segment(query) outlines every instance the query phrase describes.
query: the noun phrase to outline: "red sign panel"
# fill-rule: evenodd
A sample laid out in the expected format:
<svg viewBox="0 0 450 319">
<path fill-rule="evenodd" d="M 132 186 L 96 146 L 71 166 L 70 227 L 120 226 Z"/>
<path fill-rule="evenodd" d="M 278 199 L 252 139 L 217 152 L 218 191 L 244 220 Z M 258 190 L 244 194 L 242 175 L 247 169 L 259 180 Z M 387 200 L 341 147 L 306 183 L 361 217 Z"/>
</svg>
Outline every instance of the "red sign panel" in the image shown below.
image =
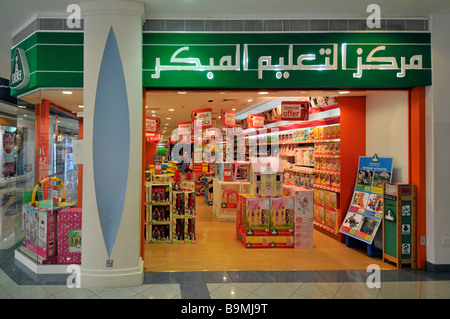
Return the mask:
<svg viewBox="0 0 450 319">
<path fill-rule="evenodd" d="M 155 117 L 146 116 L 145 121 L 145 129 L 146 137 L 148 137 L 150 135 L 160 134 L 160 119 Z"/>
<path fill-rule="evenodd" d="M 265 119 L 264 115 L 258 114 L 248 114 L 248 128 L 264 128 L 264 119 Z"/>
<path fill-rule="evenodd" d="M 221 125 L 224 127 L 228 127 L 232 128 L 235 127 L 235 113 L 234 111 L 222 110 L 221 113 Z"/>
<path fill-rule="evenodd" d="M 206 109 L 202 109 L 193 111 L 191 115 L 192 127 L 195 128 L 211 128 L 213 124 L 212 114 L 212 110 L 213 109 L 210 108 Z"/>
<path fill-rule="evenodd" d="M 281 106 L 281 120 L 303 121 L 308 120 L 309 116 L 309 104 L 308 102 L 300 101 L 282 101 Z"/>
</svg>

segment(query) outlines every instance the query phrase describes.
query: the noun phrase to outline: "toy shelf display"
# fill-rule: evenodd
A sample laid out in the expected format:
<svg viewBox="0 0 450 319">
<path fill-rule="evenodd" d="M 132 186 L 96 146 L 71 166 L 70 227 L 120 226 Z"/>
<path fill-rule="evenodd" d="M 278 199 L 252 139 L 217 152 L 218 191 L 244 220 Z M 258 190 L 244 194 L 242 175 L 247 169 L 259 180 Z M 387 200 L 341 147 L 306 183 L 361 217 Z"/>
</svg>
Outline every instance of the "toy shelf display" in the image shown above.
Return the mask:
<svg viewBox="0 0 450 319">
<path fill-rule="evenodd" d="M 332 234 L 337 235 L 339 230 L 340 200 L 340 124 L 323 126 L 300 129 L 289 133 L 280 133 L 280 155 L 283 159 L 283 164 L 287 173 L 285 175 L 285 183 L 288 185 L 294 185 L 314 189 L 314 224 Z"/>
<path fill-rule="evenodd" d="M 159 182 L 146 183 L 145 241 L 150 244 L 174 244 L 195 243 L 196 198 L 194 182 L 177 182 Z"/>
<path fill-rule="evenodd" d="M 313 107 L 315 119 L 276 127 L 279 132 L 270 132 L 264 136 L 253 136 L 248 138 L 248 144 L 273 144 L 278 143 L 279 153 L 284 169 L 284 185 L 291 185 L 313 190 L 314 194 L 314 228 L 335 239 L 344 242 L 345 236 L 339 232 L 339 229 L 351 200 L 353 193 L 353 183 L 356 178 L 354 168 L 358 162 L 359 156 L 365 156 L 366 148 L 365 134 L 366 126 L 365 99 L 360 97 L 353 97 L 334 100 L 333 104 L 325 107 Z M 327 112 L 331 109 L 339 109 L 338 115 L 329 117 L 320 118 L 322 112 Z M 275 153 L 276 148 L 270 149 Z M 326 116 L 330 113 L 322 113 Z M 341 176 L 346 176 L 342 180 Z"/>
</svg>

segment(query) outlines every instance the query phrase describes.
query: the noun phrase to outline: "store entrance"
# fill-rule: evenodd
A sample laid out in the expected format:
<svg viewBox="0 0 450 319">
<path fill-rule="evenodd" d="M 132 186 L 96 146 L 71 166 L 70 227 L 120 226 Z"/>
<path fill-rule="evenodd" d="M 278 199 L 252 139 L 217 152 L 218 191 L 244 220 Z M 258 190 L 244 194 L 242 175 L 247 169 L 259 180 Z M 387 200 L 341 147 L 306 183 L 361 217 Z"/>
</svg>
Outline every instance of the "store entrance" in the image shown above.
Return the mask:
<svg viewBox="0 0 450 319">
<path fill-rule="evenodd" d="M 339 231 L 354 190 L 359 156 L 378 154 L 395 158 L 393 182 L 409 182 L 409 91 L 360 91 L 356 92 L 322 91 L 276 91 L 272 92 L 242 91 L 165 91 L 148 90 L 145 94 L 145 116 L 160 119 L 161 142 L 157 143 L 145 141 L 144 162 L 146 173 L 146 194 L 143 221 L 143 258 L 146 272 L 184 271 L 277 270 L 334 270 L 365 269 L 372 264 L 377 264 L 382 269 L 395 269 L 395 266 L 368 252 L 366 245 L 350 245 Z M 248 114 L 264 114 L 266 121 L 265 130 L 257 130 L 254 136 L 247 138 L 243 151 L 236 144 L 229 150 L 224 142 L 223 152 L 233 152 L 234 156 L 251 153 L 252 137 L 262 146 L 261 139 L 267 143 L 269 137 L 277 142 L 277 147 L 271 146 L 263 149 L 282 161 L 284 169 L 284 183 L 320 191 L 330 195 L 335 205 L 314 214 L 314 227 L 311 246 L 300 248 L 249 248 L 239 238 L 237 230 L 238 208 L 238 195 L 224 200 L 224 192 L 242 193 L 245 186 L 235 180 L 236 171 L 226 165 L 215 165 L 211 162 L 194 163 L 194 146 L 189 144 L 190 159 L 177 166 L 170 158 L 174 144 L 169 143 L 173 131 L 183 124 L 191 121 L 191 113 L 196 110 L 211 109 L 215 126 L 219 131 L 227 132 L 220 119 L 222 110 L 235 112 L 237 122 L 247 118 Z M 181 182 L 192 182 L 195 195 L 195 217 L 191 222 L 186 218 L 182 226 L 173 214 L 178 209 L 172 186 L 151 188 L 151 185 L 164 185 L 176 178 L 176 169 L 180 172 Z M 271 110 L 275 114 L 282 101 L 305 101 L 316 104 L 317 108 L 310 115 L 308 122 L 292 121 L 279 121 L 270 117 Z M 310 161 L 307 154 L 314 155 L 319 145 L 329 153 Z M 315 128 L 320 128 L 321 136 L 310 140 L 304 134 L 311 134 Z M 212 154 L 207 141 L 201 146 L 204 153 Z M 159 203 L 152 205 L 153 193 L 157 195 Z M 188 205 L 189 192 L 185 192 L 183 202 Z M 340 129 L 340 136 L 333 136 L 335 129 Z M 179 233 L 184 230 L 185 236 L 180 241 Z M 230 172 L 232 177 L 223 177 Z M 318 139 L 324 143 L 315 144 Z"/>
</svg>

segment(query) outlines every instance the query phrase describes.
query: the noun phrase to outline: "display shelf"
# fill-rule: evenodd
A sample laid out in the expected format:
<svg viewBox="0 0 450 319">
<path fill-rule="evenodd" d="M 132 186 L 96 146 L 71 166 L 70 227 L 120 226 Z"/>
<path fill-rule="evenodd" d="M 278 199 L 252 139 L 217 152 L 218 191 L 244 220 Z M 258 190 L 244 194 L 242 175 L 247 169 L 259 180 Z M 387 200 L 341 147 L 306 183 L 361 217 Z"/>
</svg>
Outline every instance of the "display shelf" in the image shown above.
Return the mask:
<svg viewBox="0 0 450 319">
<path fill-rule="evenodd" d="M 321 170 L 315 169 L 313 173 L 329 174 L 330 175 L 336 176 L 340 176 L 340 172 L 339 171 L 335 171 Z"/>
<path fill-rule="evenodd" d="M 316 188 L 317 188 L 325 190 L 332 191 L 338 193 L 340 193 L 340 187 L 339 189 L 337 188 L 329 187 L 317 184 L 314 184 L 313 187 Z"/>
<path fill-rule="evenodd" d="M 332 159 L 330 158 L 339 159 L 340 157 L 340 155 L 332 155 L 318 154 L 314 154 L 314 157 L 317 158 L 327 158 Z"/>
</svg>

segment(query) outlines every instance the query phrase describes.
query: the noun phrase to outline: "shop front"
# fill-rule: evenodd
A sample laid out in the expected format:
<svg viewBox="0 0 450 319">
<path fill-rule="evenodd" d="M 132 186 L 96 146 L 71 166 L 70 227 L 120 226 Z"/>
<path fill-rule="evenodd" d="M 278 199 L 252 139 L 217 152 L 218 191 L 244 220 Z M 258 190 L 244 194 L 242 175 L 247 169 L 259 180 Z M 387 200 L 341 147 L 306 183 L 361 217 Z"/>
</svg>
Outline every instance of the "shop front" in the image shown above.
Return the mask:
<svg viewBox="0 0 450 319">
<path fill-rule="evenodd" d="M 196 232 L 195 245 L 207 251 L 213 249 L 200 235 L 208 235 L 188 213 L 180 214 L 176 195 L 183 195 L 185 207 L 194 215 L 189 198 L 196 190 L 195 186 L 188 190 L 162 177 L 160 183 L 148 184 L 146 171 L 154 170 L 157 139 L 147 143 L 144 119 L 159 119 L 160 130 L 151 132 L 173 140 L 170 150 L 182 146 L 173 130 L 181 128 L 181 122 L 190 124 L 193 111 L 207 110 L 212 122 L 198 133 L 201 139 L 212 141 L 207 131 L 221 132 L 222 143 L 227 135 L 242 137 L 243 155 L 254 144 L 258 152 L 271 143 L 269 153 L 283 161 L 283 179 L 293 186 L 308 186 L 299 181 L 312 180 L 309 188 L 329 192 L 337 206 L 329 207 L 329 217 L 314 221 L 314 230 L 345 246 L 348 235 L 341 228 L 353 199 L 360 157 L 375 156 L 393 158 L 392 181 L 416 185 L 417 219 L 414 241 L 418 269 L 426 266 L 426 249 L 419 241 L 425 234 L 425 132 L 424 127 L 425 87 L 431 85 L 431 49 L 429 33 L 358 32 L 328 33 L 180 33 L 142 31 L 142 7 L 127 8 L 127 15 L 114 19 L 99 14 L 93 3 L 84 6 L 84 32 L 36 32 L 11 49 L 12 73 L 20 83 L 10 92 L 26 105 L 27 119 L 22 126 L 27 133 L 29 156 L 24 157 L 24 164 L 30 172 L 26 188 L 42 195 L 25 199 L 25 189 L 22 195 L 24 205 L 51 199 L 53 187 L 63 187 L 65 195 L 55 196 L 59 201 L 56 206 L 42 207 L 45 215 L 83 211 L 83 223 L 71 223 L 73 232 L 62 237 L 76 246 L 67 246 L 67 256 L 83 256 L 81 264 L 82 285 L 97 287 L 123 286 L 142 283 L 142 273 L 156 264 L 180 264 L 181 260 L 161 261 L 166 251 L 185 250 L 184 257 L 193 246 L 175 244 L 178 230 L 185 229 L 184 243 Z M 222 207 L 222 199 L 215 200 L 195 194 L 196 208 L 215 214 L 217 202 L 222 212 L 228 208 L 236 209 L 235 220 L 222 222 L 230 229 L 232 245 L 237 245 L 241 254 L 278 254 L 277 250 L 249 250 L 240 243 L 237 228 L 240 189 L 227 200 L 235 206 Z M 282 102 L 299 101 L 309 106 L 308 120 L 285 116 L 259 126 L 248 126 L 249 114 L 261 115 L 280 106 Z M 200 152 L 196 152 L 188 127 L 188 137 L 192 179 L 182 172 L 180 182 L 194 182 L 204 163 L 205 145 L 200 144 Z M 323 150 L 307 168 L 293 167 L 301 161 L 293 152 Z M 219 120 L 224 111 L 233 114 L 236 122 L 248 122 L 238 129 Z M 163 216 L 162 207 L 172 215 L 183 215 L 183 222 Z M 155 245 L 153 238 L 169 238 L 172 245 Z M 194 259 L 185 270 L 208 270 L 208 266 L 196 267 Z M 209 97 L 204 102 L 188 103 L 191 96 Z M 214 167 L 219 173 L 229 161 L 221 162 L 217 158 Z M 42 186 L 41 181 L 54 176 L 56 184 Z M 23 236 L 32 238 L 39 229 L 31 227 Z M 325 153 L 325 144 L 332 142 L 334 154 Z M 216 185 L 237 182 L 217 177 Z M 159 234 L 166 226 L 165 236 L 153 237 L 154 225 Z M 30 213 L 21 212 L 23 217 L 30 215 L 30 224 L 35 207 L 31 204 Z M 262 107 L 264 96 L 276 104 Z M 159 221 L 149 220 L 156 206 Z M 312 138 L 299 138 L 306 133 L 317 134 Z M 174 176 L 180 162 L 172 162 Z M 35 251 L 34 263 L 43 264 Z M 339 126 L 339 135 L 330 132 Z M 292 257 L 300 251 L 292 247 Z M 197 259 L 208 258 L 198 252 Z M 238 159 L 233 154 L 231 165 Z M 206 176 L 215 179 L 216 173 Z M 202 192 L 208 192 L 208 183 Z"/>
</svg>

